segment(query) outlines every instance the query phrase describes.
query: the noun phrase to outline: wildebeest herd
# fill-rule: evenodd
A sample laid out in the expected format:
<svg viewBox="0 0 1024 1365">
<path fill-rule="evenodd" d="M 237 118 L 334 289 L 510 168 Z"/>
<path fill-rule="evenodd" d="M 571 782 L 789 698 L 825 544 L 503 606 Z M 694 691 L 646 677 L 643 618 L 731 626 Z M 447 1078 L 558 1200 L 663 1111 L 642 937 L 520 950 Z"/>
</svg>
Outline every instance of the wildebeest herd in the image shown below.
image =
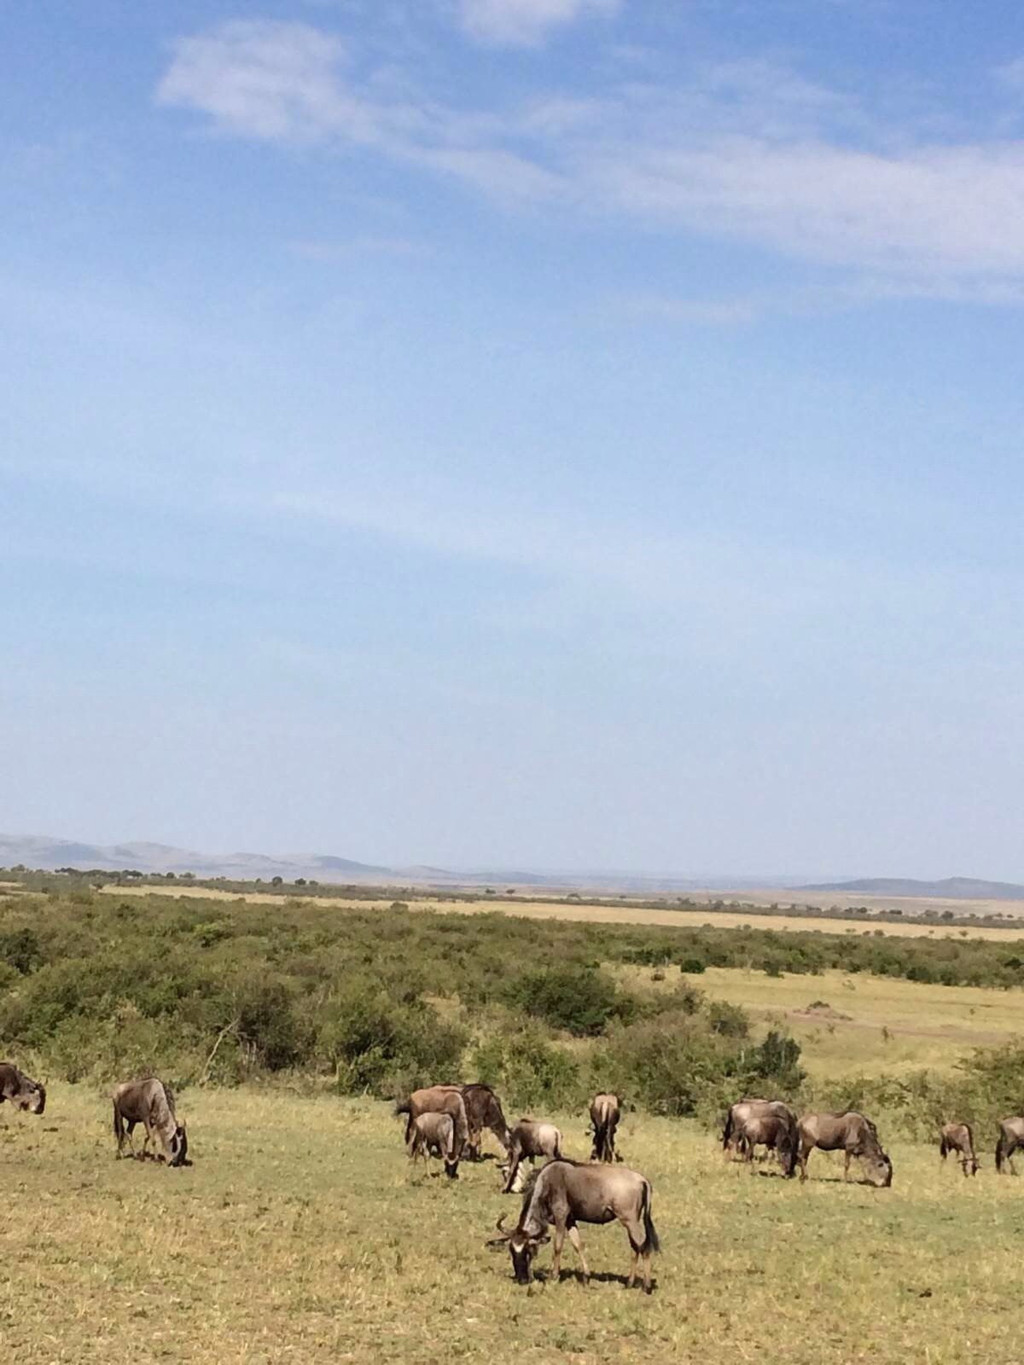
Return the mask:
<svg viewBox="0 0 1024 1365">
<path fill-rule="evenodd" d="M 437 1085 L 415 1091 L 394 1107 L 406 1120 L 404 1139 L 411 1162 L 439 1157 L 449 1178 L 456 1179 L 461 1160 L 481 1161 L 483 1133 L 489 1129 L 503 1150 L 502 1191 L 524 1194 L 516 1227 L 506 1231 L 504 1214 L 487 1246 L 508 1249 L 516 1282 L 529 1284 L 536 1250 L 553 1237 L 552 1277 L 558 1281 L 564 1241 L 568 1237 L 580 1261 L 584 1283 L 590 1276 L 578 1229 L 580 1224 L 622 1223 L 633 1254 L 627 1288 L 641 1275 L 645 1291 L 652 1292 L 651 1257 L 660 1247 L 652 1216 L 652 1186 L 645 1176 L 623 1165 L 615 1143 L 623 1103 L 614 1093 L 596 1094 L 589 1111 L 592 1146 L 588 1163 L 565 1157 L 562 1134 L 555 1124 L 524 1117 L 509 1127 L 494 1089 L 484 1083 Z M 866 1183 L 882 1188 L 892 1185 L 893 1168 L 872 1121 L 858 1112 L 797 1114 L 785 1101 L 746 1097 L 730 1106 L 721 1135 L 724 1155 L 752 1164 L 759 1148 L 775 1156 L 784 1177 L 806 1180 L 808 1159 L 814 1149 L 844 1152 L 844 1181 L 849 1179 L 851 1160 L 859 1161 Z M 119 1084 L 112 1093 L 116 1154 L 159 1161 L 170 1167 L 189 1166 L 187 1127 L 177 1119 L 174 1093 L 163 1080 L 149 1076 Z M 41 1117 L 46 1107 L 46 1089 L 9 1062 L 0 1062 L 0 1101 Z M 943 1162 L 952 1153 L 966 1177 L 979 1169 L 971 1126 L 953 1121 L 941 1127 L 939 1149 Z M 995 1154 L 996 1171 L 1016 1174 L 1011 1156 L 1024 1146 L 1024 1115 L 1001 1120 Z M 544 1158 L 544 1165 L 523 1182 L 523 1162 Z M 142 1151 L 136 1154 L 131 1136 L 139 1123 L 146 1130 Z"/>
</svg>

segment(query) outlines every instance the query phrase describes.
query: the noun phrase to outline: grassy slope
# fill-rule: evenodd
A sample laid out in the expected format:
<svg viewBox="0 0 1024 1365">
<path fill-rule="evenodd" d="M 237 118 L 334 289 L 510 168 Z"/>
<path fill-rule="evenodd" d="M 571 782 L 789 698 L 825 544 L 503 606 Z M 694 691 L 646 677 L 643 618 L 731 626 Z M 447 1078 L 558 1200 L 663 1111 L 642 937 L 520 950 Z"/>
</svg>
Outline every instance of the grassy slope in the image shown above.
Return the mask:
<svg viewBox="0 0 1024 1365">
<path fill-rule="evenodd" d="M 743 1006 L 766 1026 L 783 1023 L 804 1048 L 801 1062 L 813 1078 L 828 1079 L 847 1074 L 895 1074 L 925 1067 L 947 1072 L 975 1046 L 991 1046 L 1024 1033 L 1024 991 L 923 984 L 900 979 L 830 971 L 816 975 L 787 975 L 772 978 L 763 972 L 728 968 L 708 968 L 702 975 L 686 978 L 712 998 Z M 679 973 L 666 968 L 661 981 L 653 982 L 651 968 L 617 968 L 616 975 L 634 989 L 670 989 L 678 983 Z M 808 1018 L 806 1008 L 819 1000 L 831 1005 L 833 1014 Z"/>
<path fill-rule="evenodd" d="M 586 1290 L 573 1280 L 527 1293 L 510 1282 L 507 1258 L 482 1246 L 498 1213 L 518 1205 L 497 1192 L 493 1162 L 467 1169 L 458 1184 L 409 1174 L 396 1123 L 380 1103 L 299 1098 L 254 1091 L 186 1092 L 179 1107 L 189 1120 L 195 1167 L 182 1171 L 114 1159 L 106 1101 L 86 1089 L 54 1084 L 46 1117 L 10 1116 L 0 1135 L 6 1199 L 0 1230 L 0 1313 L 6 1350 L 49 1362 L 146 1361 L 238 1362 L 485 1359 L 598 1362 L 785 1360 L 791 1365 L 847 1365 L 850 1361 L 946 1363 L 1015 1358 L 1024 1324 L 1024 1266 L 1015 1251 L 1024 1228 L 1024 1182 L 996 1178 L 989 1164 L 973 1182 L 939 1166 L 933 1149 L 892 1145 L 897 1181 L 890 1192 L 841 1185 L 833 1158 L 814 1157 L 806 1188 L 723 1163 L 712 1138 L 687 1124 L 629 1116 L 619 1136 L 627 1159 L 654 1180 L 656 1218 L 664 1244 L 655 1297 L 626 1293 L 615 1280 L 629 1264 L 625 1236 L 617 1227 L 584 1233 L 596 1281 Z M 562 1119 L 569 1151 L 584 1154 L 583 1119 Z"/>
</svg>

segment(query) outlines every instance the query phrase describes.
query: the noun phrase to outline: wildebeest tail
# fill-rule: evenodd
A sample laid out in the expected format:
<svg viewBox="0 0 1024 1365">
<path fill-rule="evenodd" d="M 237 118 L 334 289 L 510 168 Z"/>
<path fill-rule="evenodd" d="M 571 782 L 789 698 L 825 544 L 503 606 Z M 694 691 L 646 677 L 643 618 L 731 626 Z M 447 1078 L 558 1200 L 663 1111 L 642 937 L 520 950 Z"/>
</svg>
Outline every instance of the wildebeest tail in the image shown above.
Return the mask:
<svg viewBox="0 0 1024 1365">
<path fill-rule="evenodd" d="M 660 1241 L 652 1219 L 651 1206 L 652 1191 L 649 1182 L 645 1181 L 643 1186 L 642 1205 L 642 1214 L 644 1226 L 645 1238 L 644 1245 L 640 1248 L 641 1254 L 660 1251 Z"/>
<path fill-rule="evenodd" d="M 722 1141 L 723 1149 L 727 1149 L 733 1138 L 733 1115 L 731 1107 L 727 1114 L 723 1130 Z"/>
<path fill-rule="evenodd" d="M 124 1122 L 116 1099 L 113 1103 L 113 1127 L 114 1135 L 120 1149 L 125 1133 Z"/>
</svg>

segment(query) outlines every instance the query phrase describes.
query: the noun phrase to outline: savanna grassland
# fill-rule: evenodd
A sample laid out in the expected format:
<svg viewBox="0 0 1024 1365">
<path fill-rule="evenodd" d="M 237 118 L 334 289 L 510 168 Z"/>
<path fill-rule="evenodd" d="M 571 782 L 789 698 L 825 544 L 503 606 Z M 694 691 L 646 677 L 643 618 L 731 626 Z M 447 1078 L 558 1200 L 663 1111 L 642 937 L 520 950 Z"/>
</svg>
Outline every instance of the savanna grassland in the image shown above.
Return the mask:
<svg viewBox="0 0 1024 1365">
<path fill-rule="evenodd" d="M 532 920 L 565 920 L 593 924 L 618 924 L 648 927 L 758 928 L 771 931 L 806 933 L 811 929 L 810 916 L 773 910 L 752 899 L 748 907 L 722 908 L 722 903 L 687 898 L 683 904 L 631 904 L 625 897 L 616 903 L 568 897 L 551 898 L 533 895 L 497 896 L 492 897 L 428 895 L 421 892 L 403 902 L 411 910 L 460 915 L 501 914 Z M 906 918 L 849 922 L 823 913 L 812 922 L 822 925 L 820 932 L 853 934 L 867 932 L 898 937 L 968 937 L 997 941 L 1024 937 L 1024 922 L 1017 917 L 1024 908 L 1019 902 L 972 902 L 979 914 L 990 915 L 995 911 L 1015 914 L 1004 925 L 951 923 L 918 919 L 927 904 L 952 915 L 951 905 L 966 915 L 966 905 L 955 902 L 922 902 L 917 910 L 908 909 Z M 220 888 L 177 882 L 173 885 L 148 884 L 137 886 L 110 883 L 98 888 L 105 894 L 117 896 L 180 896 L 224 902 L 236 901 L 240 893 Z M 385 909 L 395 902 L 395 896 L 329 894 L 320 889 L 316 903 L 338 909 Z M 250 903 L 281 904 L 282 894 L 249 889 L 243 894 Z M 887 902 L 872 907 L 875 913 L 883 914 L 890 908 Z M 872 898 L 860 898 L 866 905 Z"/>
<path fill-rule="evenodd" d="M 904 1074 L 924 1067 L 949 1074 L 973 1048 L 996 1045 L 1024 1035 L 1024 991 L 965 986 L 943 986 L 882 976 L 825 971 L 812 977 L 790 974 L 771 975 L 752 969 L 709 967 L 699 976 L 699 987 L 708 997 L 742 1007 L 752 1019 L 756 1031 L 774 1027 L 787 1029 L 802 1047 L 801 1061 L 811 1078 L 824 1082 L 839 1075 L 874 1074 Z M 662 971 L 660 980 L 653 981 L 651 968 L 623 967 L 619 979 L 634 989 L 671 990 L 673 974 Z"/>
<path fill-rule="evenodd" d="M 582 1287 L 568 1246 L 560 1285 L 541 1281 L 529 1293 L 510 1280 L 508 1256 L 484 1247 L 500 1212 L 518 1208 L 518 1198 L 500 1195 L 494 1161 L 464 1166 L 458 1182 L 410 1172 L 397 1123 L 385 1102 L 241 1089 L 186 1091 L 178 1104 L 190 1127 L 195 1165 L 183 1170 L 115 1158 L 107 1099 L 96 1087 L 53 1085 L 43 1119 L 19 1115 L 0 1128 L 6 1211 L 0 1226 L 0 1310 L 6 1351 L 48 1362 L 174 1359 L 208 1363 L 355 1360 L 678 1361 L 785 1360 L 797 1365 L 1008 1360 L 1015 1358 L 1024 1326 L 1024 1264 L 1015 1252 L 1024 1229 L 1024 1183 L 994 1176 L 990 1165 L 972 1181 L 939 1166 L 933 1148 L 891 1142 L 896 1178 L 890 1191 L 842 1184 L 839 1160 L 815 1154 L 806 1186 L 723 1161 L 713 1137 L 692 1122 L 629 1114 L 619 1133 L 622 1153 L 654 1182 L 654 1213 L 663 1245 L 651 1298 L 621 1287 L 631 1257 L 620 1227 L 583 1230 L 593 1281 Z M 577 1114 L 559 1116 L 569 1152 L 585 1157 L 584 1120 Z M 537 1266 L 551 1265 L 546 1247 Z"/>
<path fill-rule="evenodd" d="M 1014 1252 L 1024 1228 L 1024 1183 L 993 1173 L 994 1121 L 1024 1104 L 1024 962 L 1011 936 L 907 934 L 706 926 L 683 913 L 664 925 L 478 913 L 359 900 L 103 894 L 84 881 L 38 879 L 0 895 L 0 1052 L 49 1085 L 43 1118 L 0 1111 L 0 1158 L 7 1196 L 0 1226 L 0 1321 L 5 1345 L 49 1362 L 131 1358 L 234 1362 L 481 1359 L 619 1361 L 955 1362 L 1014 1358 L 1024 1322 L 1024 1270 Z M 630 1257 L 621 1228 L 584 1231 L 594 1281 L 582 1287 L 567 1246 L 561 1286 L 541 1280 L 530 1294 L 511 1282 L 507 1255 L 485 1249 L 498 1215 L 519 1205 L 500 1193 L 495 1161 L 463 1166 L 458 1182 L 410 1171 L 390 1100 L 418 1083 L 458 1077 L 494 1083 L 511 1119 L 526 1111 L 559 1121 L 569 1155 L 586 1157 L 585 1106 L 595 1088 L 615 1088 L 630 1101 L 619 1135 L 624 1158 L 652 1179 L 662 1250 L 653 1297 L 621 1288 Z M 800 1108 L 860 1106 L 876 1118 L 896 1171 L 892 1190 L 842 1184 L 840 1161 L 815 1153 L 806 1186 L 723 1161 L 714 1133 L 726 1102 L 745 1092 L 784 1095 Z M 111 1082 L 152 1070 L 174 1084 L 189 1128 L 191 1168 L 115 1160 L 108 1097 Z M 935 1125 L 952 1116 L 974 1122 L 984 1165 L 974 1180 L 938 1166 Z"/>
</svg>

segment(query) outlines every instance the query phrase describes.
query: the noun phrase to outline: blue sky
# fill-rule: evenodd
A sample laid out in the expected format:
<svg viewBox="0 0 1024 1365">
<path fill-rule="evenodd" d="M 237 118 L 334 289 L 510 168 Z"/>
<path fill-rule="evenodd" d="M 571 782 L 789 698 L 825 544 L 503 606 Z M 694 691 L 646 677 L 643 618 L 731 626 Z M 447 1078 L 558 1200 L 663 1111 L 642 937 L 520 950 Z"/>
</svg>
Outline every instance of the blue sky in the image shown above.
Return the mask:
<svg viewBox="0 0 1024 1365">
<path fill-rule="evenodd" d="M 0 64 L 0 501 L 0 601 L 6 644 L 0 682 L 0 829 L 104 840 L 149 838 L 206 849 L 319 850 L 373 861 L 744 874 L 975 874 L 1024 879 L 1019 792 L 1024 753 L 1021 562 L 1024 254 L 1024 30 L 1017 6 L 908 0 L 295 0 L 258 4 L 6 3 Z"/>
</svg>

